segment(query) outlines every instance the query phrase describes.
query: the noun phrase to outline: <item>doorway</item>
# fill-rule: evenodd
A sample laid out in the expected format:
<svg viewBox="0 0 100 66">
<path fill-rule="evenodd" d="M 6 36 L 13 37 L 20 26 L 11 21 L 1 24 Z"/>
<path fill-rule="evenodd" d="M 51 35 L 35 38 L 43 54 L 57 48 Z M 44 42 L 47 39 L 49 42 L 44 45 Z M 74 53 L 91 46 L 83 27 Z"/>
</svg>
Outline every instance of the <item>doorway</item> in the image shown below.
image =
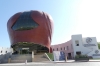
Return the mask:
<svg viewBox="0 0 100 66">
<path fill-rule="evenodd" d="M 72 59 L 71 53 L 68 53 L 68 59 Z"/>
<path fill-rule="evenodd" d="M 76 52 L 76 55 L 81 55 L 81 51 L 77 51 L 79 52 Z"/>
</svg>

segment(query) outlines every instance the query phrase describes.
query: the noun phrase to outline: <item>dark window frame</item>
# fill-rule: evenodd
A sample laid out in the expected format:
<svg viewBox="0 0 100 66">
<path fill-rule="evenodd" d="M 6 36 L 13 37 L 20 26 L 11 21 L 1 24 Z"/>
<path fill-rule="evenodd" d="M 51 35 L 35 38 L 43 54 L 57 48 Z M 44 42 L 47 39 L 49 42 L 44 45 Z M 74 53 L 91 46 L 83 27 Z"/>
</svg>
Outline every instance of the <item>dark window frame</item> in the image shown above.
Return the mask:
<svg viewBox="0 0 100 66">
<path fill-rule="evenodd" d="M 2 51 L 1 52 L 2 54 Z"/>
<path fill-rule="evenodd" d="M 7 51 L 6 52 L 7 54 Z"/>
<path fill-rule="evenodd" d="M 31 12 L 23 12 L 12 26 L 11 28 L 16 31 L 17 31 L 30 30 L 35 28 L 39 26 L 39 24 L 38 24 L 33 20 L 31 16 Z"/>
</svg>

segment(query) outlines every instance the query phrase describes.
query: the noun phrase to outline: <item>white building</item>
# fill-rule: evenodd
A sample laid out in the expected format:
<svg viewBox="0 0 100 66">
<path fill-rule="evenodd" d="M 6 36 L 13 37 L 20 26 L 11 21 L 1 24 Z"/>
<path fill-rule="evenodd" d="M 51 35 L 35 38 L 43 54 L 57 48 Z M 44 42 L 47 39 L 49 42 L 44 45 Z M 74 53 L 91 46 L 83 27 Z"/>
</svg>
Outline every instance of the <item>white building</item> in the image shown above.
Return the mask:
<svg viewBox="0 0 100 66">
<path fill-rule="evenodd" d="M 13 53 L 13 49 L 12 48 L 8 48 L 0 47 L 0 55 L 5 55 L 3 54 L 11 53 L 12 54 Z"/>
<path fill-rule="evenodd" d="M 87 55 L 90 56 L 94 58 L 100 58 L 100 50 L 99 50 L 97 42 L 96 37 L 89 37 L 83 38 L 81 34 L 77 34 L 79 35 L 73 35 L 71 36 L 71 40 L 67 42 L 61 44 L 53 45 L 51 46 L 53 50 L 53 51 L 57 51 L 58 50 L 58 51 L 62 51 L 66 54 L 65 55 L 72 58 L 75 57 L 76 53 L 77 54 Z M 69 50 L 66 50 L 67 49 Z M 56 49 L 57 49 L 57 50 L 56 50 Z"/>
<path fill-rule="evenodd" d="M 96 37 L 90 37 L 82 38 L 82 35 L 72 35 L 72 44 L 74 53 L 74 57 L 76 54 L 81 54 L 91 56 L 94 58 L 100 58 L 100 50 L 99 50 L 97 42 Z"/>
</svg>

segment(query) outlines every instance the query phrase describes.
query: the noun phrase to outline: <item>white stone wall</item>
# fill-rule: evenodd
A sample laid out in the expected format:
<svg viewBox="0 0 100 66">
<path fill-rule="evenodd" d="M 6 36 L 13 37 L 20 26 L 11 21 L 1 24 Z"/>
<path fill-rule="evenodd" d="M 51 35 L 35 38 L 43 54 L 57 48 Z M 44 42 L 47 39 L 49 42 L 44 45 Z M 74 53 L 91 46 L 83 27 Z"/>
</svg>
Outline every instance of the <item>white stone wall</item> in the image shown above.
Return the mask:
<svg viewBox="0 0 100 66">
<path fill-rule="evenodd" d="M 0 47 L 0 55 L 3 55 L 9 53 L 13 53 L 13 49 L 12 48 L 8 48 Z"/>
<path fill-rule="evenodd" d="M 74 53 L 74 57 L 75 56 L 77 51 L 82 51 L 83 46 L 82 45 L 82 35 L 72 35 L 72 41 Z M 79 46 L 76 46 L 76 45 L 75 41 L 78 40 L 79 42 Z"/>
<path fill-rule="evenodd" d="M 94 58 L 100 58 L 100 50 L 98 49 L 99 50 L 94 50 L 88 54 L 88 56 L 92 56 Z M 96 53 L 96 51 L 97 51 L 97 52 Z"/>
<path fill-rule="evenodd" d="M 84 46 L 84 44 L 90 45 L 86 42 L 86 39 L 89 37 L 85 38 L 84 37 L 83 39 L 81 34 L 78 35 L 72 35 L 72 41 L 74 53 L 74 57 L 76 54 L 76 52 L 80 51 L 81 53 L 81 54 L 85 55 L 86 53 L 86 55 L 90 53 L 94 50 L 98 50 L 98 45 L 96 39 L 96 37 L 90 37 L 92 40 L 90 44 L 95 44 L 97 46 Z M 78 40 L 79 42 L 79 46 L 76 46 L 76 45 L 75 41 Z"/>
</svg>

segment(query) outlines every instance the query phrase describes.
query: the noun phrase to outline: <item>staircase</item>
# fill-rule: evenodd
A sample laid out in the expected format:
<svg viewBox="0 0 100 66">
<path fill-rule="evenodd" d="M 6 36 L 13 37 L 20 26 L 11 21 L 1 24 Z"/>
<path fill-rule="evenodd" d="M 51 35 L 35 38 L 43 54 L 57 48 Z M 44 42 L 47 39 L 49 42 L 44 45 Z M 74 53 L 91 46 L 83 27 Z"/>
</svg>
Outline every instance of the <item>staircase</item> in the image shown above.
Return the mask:
<svg viewBox="0 0 100 66">
<path fill-rule="evenodd" d="M 49 61 L 49 60 L 44 53 L 42 54 L 40 54 L 34 55 L 33 62 L 38 62 Z"/>
</svg>

